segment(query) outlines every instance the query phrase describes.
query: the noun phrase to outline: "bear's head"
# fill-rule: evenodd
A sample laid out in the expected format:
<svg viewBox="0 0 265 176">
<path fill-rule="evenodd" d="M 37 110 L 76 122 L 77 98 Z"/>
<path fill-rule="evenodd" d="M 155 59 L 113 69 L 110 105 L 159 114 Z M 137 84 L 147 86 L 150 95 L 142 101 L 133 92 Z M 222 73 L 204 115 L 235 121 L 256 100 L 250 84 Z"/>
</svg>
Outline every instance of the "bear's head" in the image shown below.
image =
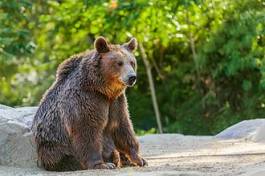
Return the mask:
<svg viewBox="0 0 265 176">
<path fill-rule="evenodd" d="M 107 87 L 110 92 L 118 92 L 123 90 L 127 87 L 131 87 L 135 84 L 136 80 L 136 69 L 137 65 L 136 60 L 133 54 L 133 52 L 136 48 L 137 46 L 137 42 L 135 38 L 133 38 L 128 42 L 124 44 L 120 45 L 116 45 L 110 44 L 102 37 L 100 37 L 96 39 L 94 44 L 95 46 L 96 51 L 99 55 L 100 59 L 100 65 L 101 73 L 103 76 L 108 87 Z"/>
</svg>

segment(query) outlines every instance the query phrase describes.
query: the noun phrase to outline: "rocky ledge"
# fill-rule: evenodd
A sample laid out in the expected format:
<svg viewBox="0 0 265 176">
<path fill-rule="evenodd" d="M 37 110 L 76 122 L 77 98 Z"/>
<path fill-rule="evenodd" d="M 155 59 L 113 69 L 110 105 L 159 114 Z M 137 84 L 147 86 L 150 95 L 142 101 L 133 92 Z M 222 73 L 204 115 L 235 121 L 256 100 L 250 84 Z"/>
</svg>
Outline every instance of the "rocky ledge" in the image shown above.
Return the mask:
<svg viewBox="0 0 265 176">
<path fill-rule="evenodd" d="M 0 175 L 92 175 L 169 175 L 212 175 L 216 176 L 221 175 L 264 176 L 265 172 L 265 119 L 256 119 L 243 121 L 228 128 L 215 136 L 186 136 L 179 134 L 163 134 L 149 135 L 138 137 L 141 144 L 141 152 L 145 158 L 149 161 L 149 166 L 142 168 L 126 168 L 111 170 L 95 170 L 59 173 L 44 171 L 36 167 L 36 155 L 35 148 L 30 130 L 32 120 L 37 108 L 35 107 L 12 108 L 4 105 L 0 105 Z"/>
</svg>

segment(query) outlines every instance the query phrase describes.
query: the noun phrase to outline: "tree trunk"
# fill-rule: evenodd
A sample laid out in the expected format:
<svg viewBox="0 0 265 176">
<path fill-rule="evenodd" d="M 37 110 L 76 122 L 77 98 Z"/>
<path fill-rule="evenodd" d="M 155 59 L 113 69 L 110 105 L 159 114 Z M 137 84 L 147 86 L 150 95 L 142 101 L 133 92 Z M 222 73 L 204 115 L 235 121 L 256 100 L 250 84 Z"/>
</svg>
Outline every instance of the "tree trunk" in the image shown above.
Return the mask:
<svg viewBox="0 0 265 176">
<path fill-rule="evenodd" d="M 196 77 L 195 84 L 197 88 L 199 88 L 200 78 L 200 71 L 197 58 L 196 48 L 195 43 L 195 39 L 192 32 L 191 27 L 192 24 L 191 24 L 189 16 L 189 13 L 186 9 L 186 22 L 188 26 L 188 32 L 189 30 L 188 35 L 189 35 L 188 38 L 189 45 L 192 53 L 192 57 L 194 64 Z"/>
<path fill-rule="evenodd" d="M 151 92 L 151 94 L 153 106 L 155 113 L 157 123 L 158 127 L 159 133 L 163 133 L 161 120 L 160 115 L 159 109 L 156 96 L 155 88 L 153 79 L 151 70 L 151 66 L 147 58 L 147 56 L 144 48 L 142 44 L 140 42 L 139 45 L 140 51 L 146 70 L 146 72 L 148 77 L 149 85 Z"/>
<path fill-rule="evenodd" d="M 195 47 L 195 43 L 194 39 L 193 34 L 190 27 L 191 27 L 192 24 L 191 23 L 189 17 L 189 13 L 186 9 L 186 22 L 188 25 L 189 34 L 188 35 L 190 48 L 192 52 L 192 57 L 195 65 L 196 75 L 197 73 L 197 78 L 199 78 L 199 71 L 197 59 L 197 55 Z"/>
</svg>

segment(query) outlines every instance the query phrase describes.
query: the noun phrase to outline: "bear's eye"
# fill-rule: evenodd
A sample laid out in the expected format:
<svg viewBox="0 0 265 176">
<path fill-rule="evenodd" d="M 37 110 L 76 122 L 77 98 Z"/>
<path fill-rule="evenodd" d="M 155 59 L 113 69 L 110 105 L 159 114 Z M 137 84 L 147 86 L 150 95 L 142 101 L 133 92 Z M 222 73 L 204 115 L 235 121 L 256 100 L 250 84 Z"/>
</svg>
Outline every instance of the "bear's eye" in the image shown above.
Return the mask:
<svg viewBox="0 0 265 176">
<path fill-rule="evenodd" d="M 117 64 L 119 65 L 117 66 L 123 66 L 123 62 L 121 61 L 120 60 Z"/>
<path fill-rule="evenodd" d="M 135 63 L 132 61 L 130 61 L 130 63 L 134 69 L 135 66 Z"/>
</svg>

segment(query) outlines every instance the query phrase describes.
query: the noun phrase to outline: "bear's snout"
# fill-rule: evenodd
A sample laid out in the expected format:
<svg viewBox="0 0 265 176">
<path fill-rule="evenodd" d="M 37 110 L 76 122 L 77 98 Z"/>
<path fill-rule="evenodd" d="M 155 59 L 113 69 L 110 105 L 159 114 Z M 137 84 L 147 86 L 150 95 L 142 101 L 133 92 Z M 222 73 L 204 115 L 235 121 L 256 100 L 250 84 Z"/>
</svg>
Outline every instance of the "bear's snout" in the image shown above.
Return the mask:
<svg viewBox="0 0 265 176">
<path fill-rule="evenodd" d="M 128 78 L 127 85 L 131 87 L 132 86 L 136 83 L 136 78 L 137 80 L 136 74 L 132 74 L 128 75 Z"/>
</svg>

